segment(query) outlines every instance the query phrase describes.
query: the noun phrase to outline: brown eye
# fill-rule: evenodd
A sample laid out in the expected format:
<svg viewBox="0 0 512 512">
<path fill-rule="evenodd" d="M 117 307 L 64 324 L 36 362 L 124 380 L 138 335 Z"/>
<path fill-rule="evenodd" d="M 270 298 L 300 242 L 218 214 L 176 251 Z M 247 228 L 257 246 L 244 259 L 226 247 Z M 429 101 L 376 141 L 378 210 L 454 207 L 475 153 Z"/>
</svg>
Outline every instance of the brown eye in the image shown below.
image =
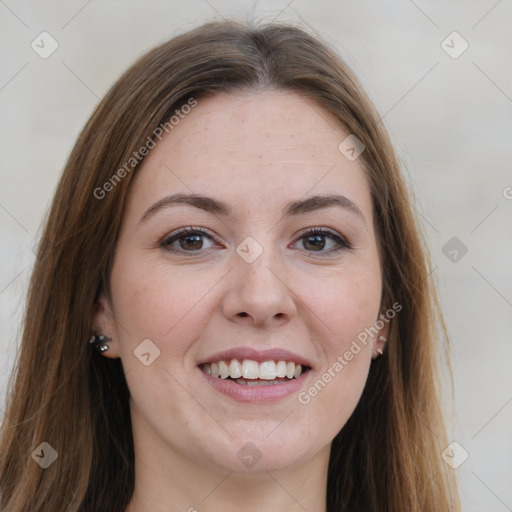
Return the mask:
<svg viewBox="0 0 512 512">
<path fill-rule="evenodd" d="M 314 235 L 303 238 L 303 244 L 305 248 L 312 248 L 312 250 L 322 250 L 325 246 L 326 245 L 325 236 L 321 235 Z"/>
<path fill-rule="evenodd" d="M 180 247 L 183 249 L 191 249 L 196 250 L 201 249 L 203 244 L 202 239 L 202 235 L 196 235 L 189 235 L 178 238 Z"/>
<path fill-rule="evenodd" d="M 167 251 L 175 253 L 189 253 L 198 252 L 203 249 L 207 249 L 212 247 L 205 247 L 205 238 L 214 243 L 213 237 L 201 229 L 195 228 L 183 228 L 172 233 L 162 240 L 161 244 L 159 245 Z"/>
<path fill-rule="evenodd" d="M 344 237 L 333 231 L 325 229 L 319 229 L 315 228 L 302 232 L 299 241 L 302 241 L 302 247 L 308 251 L 306 252 L 314 252 L 324 254 L 331 254 L 346 250 L 352 249 L 351 245 Z"/>
</svg>

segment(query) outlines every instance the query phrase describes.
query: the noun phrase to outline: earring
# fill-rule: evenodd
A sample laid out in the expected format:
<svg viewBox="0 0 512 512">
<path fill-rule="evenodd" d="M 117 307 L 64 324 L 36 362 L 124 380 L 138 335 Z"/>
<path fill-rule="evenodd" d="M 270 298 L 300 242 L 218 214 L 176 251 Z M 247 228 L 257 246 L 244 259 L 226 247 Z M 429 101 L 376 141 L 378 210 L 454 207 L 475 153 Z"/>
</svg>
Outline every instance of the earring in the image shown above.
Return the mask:
<svg viewBox="0 0 512 512">
<path fill-rule="evenodd" d="M 98 335 L 94 334 L 89 341 L 89 342 L 96 350 L 102 353 L 108 350 L 110 348 L 109 347 L 107 343 L 113 339 L 105 335 Z"/>
<path fill-rule="evenodd" d="M 384 336 L 379 336 L 377 340 L 383 344 L 386 343 L 387 340 L 386 339 Z M 376 351 L 379 355 L 383 355 L 383 351 L 382 348 L 377 348 Z"/>
</svg>

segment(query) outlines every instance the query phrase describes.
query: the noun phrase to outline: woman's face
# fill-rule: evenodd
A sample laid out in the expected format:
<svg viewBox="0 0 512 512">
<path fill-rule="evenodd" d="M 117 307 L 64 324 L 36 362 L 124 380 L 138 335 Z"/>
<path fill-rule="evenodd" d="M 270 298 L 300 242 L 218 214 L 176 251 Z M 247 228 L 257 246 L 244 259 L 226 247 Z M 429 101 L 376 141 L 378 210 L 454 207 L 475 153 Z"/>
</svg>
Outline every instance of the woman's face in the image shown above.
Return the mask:
<svg viewBox="0 0 512 512">
<path fill-rule="evenodd" d="M 134 438 L 144 439 L 143 446 L 171 459 L 178 458 L 207 467 L 232 471 L 256 471 L 292 467 L 328 453 L 331 441 L 347 421 L 361 396 L 380 332 L 361 344 L 361 333 L 374 325 L 379 316 L 382 285 L 370 190 L 359 159 L 349 161 L 337 147 L 349 135 L 319 106 L 293 92 L 267 91 L 235 95 L 224 93 L 200 101 L 147 156 L 132 185 L 117 246 L 111 277 L 111 302 L 102 297 L 95 319 L 96 330 L 113 337 L 107 357 L 121 357 L 130 391 Z M 192 227 L 192 233 L 177 232 Z"/>
</svg>

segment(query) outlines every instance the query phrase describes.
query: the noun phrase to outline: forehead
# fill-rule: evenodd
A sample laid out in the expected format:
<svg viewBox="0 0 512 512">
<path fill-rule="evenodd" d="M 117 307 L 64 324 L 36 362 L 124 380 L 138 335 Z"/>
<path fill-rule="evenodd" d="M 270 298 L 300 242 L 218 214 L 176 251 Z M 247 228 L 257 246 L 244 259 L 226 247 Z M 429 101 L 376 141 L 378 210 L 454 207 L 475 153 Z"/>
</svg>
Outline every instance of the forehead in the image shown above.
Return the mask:
<svg viewBox="0 0 512 512">
<path fill-rule="evenodd" d="M 247 93 L 231 93 L 223 92 L 207 98 L 197 100 L 197 105 L 187 114 L 181 116 L 179 122 L 146 157 L 136 176 L 131 195 L 144 202 L 157 199 L 165 193 L 178 192 L 192 192 L 219 197 L 236 206 L 270 207 L 307 195 L 327 193 L 342 193 L 358 204 L 365 215 L 370 215 L 371 201 L 365 173 L 361 160 L 350 161 L 339 151 L 338 146 L 349 134 L 333 116 L 309 99 L 291 91 L 260 91 Z"/>
</svg>

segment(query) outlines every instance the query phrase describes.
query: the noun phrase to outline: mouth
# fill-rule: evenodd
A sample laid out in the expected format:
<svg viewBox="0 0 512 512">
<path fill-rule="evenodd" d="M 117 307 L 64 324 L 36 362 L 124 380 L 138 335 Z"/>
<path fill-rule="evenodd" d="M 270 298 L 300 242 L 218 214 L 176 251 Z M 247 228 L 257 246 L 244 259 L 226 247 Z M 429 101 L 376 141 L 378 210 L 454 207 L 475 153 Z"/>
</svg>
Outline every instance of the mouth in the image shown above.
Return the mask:
<svg viewBox="0 0 512 512">
<path fill-rule="evenodd" d="M 267 386 L 284 384 L 298 378 L 303 374 L 309 371 L 310 367 L 293 361 L 279 360 L 271 360 L 260 362 L 250 359 L 239 360 L 234 358 L 230 360 L 220 360 L 213 362 L 200 365 L 200 369 L 206 374 L 214 378 L 225 380 L 230 380 L 239 385 L 252 387 L 259 386 Z"/>
<path fill-rule="evenodd" d="M 249 347 L 239 347 L 218 353 L 198 362 L 197 367 L 203 377 L 215 390 L 236 401 L 249 403 L 256 402 L 276 401 L 297 393 L 305 384 L 313 370 L 311 363 L 303 357 L 283 349 L 275 349 L 259 351 Z"/>
</svg>

